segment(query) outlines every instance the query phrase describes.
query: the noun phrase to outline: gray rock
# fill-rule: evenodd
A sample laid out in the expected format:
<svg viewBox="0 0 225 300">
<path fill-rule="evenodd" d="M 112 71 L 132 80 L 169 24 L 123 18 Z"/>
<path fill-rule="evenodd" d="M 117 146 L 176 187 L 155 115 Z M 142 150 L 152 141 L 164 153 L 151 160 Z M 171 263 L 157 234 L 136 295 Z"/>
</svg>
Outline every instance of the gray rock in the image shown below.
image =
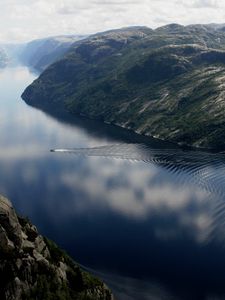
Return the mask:
<svg viewBox="0 0 225 300">
<path fill-rule="evenodd" d="M 50 265 L 48 260 L 41 254 L 34 249 L 33 252 L 33 257 L 35 258 L 36 262 L 43 266 L 44 267 L 49 268 Z"/>
<path fill-rule="evenodd" d="M 31 242 L 27 240 L 23 240 L 22 247 L 23 251 L 31 253 L 29 252 L 32 252 L 35 248 L 35 247 L 34 243 Z"/>
<path fill-rule="evenodd" d="M 58 300 L 83 299 L 84 294 L 91 300 L 111 300 L 110 291 L 104 286 L 102 282 L 94 279 L 92 283 L 90 275 L 90 287 L 85 280 L 86 276 L 82 270 L 53 243 L 39 235 L 36 227 L 27 220 L 22 218 L 18 218 L 10 202 L 5 198 L 0 195 L 0 289 L 0 300 L 11 300 L 30 299 L 41 300 L 47 298 L 52 300 L 56 296 Z M 76 288 L 78 285 L 79 289 Z"/>
<path fill-rule="evenodd" d="M 40 253 L 46 258 L 50 258 L 50 254 L 46 244 L 44 241 L 43 237 L 39 235 L 35 240 L 35 242 L 34 242 L 36 250 Z"/>
<path fill-rule="evenodd" d="M 36 226 L 35 226 L 31 224 L 27 223 L 24 228 L 26 234 L 28 239 L 31 241 L 34 241 L 38 236 L 38 232 Z"/>
<path fill-rule="evenodd" d="M 14 244 L 17 248 L 21 247 L 22 241 L 22 233 L 20 224 L 19 224 L 17 216 L 14 209 L 13 208 L 11 203 L 4 197 L 0 196 L 0 224 L 5 230 L 9 238 Z"/>
<path fill-rule="evenodd" d="M 4 228 L 0 225 L 0 251 L 4 253 L 4 254 L 11 253 L 15 250 L 15 247 L 12 241 L 9 240 L 6 232 Z"/>
</svg>

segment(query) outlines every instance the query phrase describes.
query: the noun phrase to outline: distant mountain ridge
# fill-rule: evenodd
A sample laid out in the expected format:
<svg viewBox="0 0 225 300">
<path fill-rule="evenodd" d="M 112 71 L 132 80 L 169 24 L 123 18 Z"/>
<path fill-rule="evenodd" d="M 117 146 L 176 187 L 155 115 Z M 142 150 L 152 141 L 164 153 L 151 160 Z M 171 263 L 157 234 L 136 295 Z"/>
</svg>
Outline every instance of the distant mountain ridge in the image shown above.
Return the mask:
<svg viewBox="0 0 225 300">
<path fill-rule="evenodd" d="M 58 36 L 46 38 L 42 39 L 34 40 L 26 44 L 23 50 L 20 55 L 20 59 L 24 64 L 37 70 L 41 72 L 42 71 L 64 54 L 65 54 L 68 49 L 72 44 L 78 40 L 82 39 L 86 36 L 77 35 L 72 36 Z"/>
<path fill-rule="evenodd" d="M 0 67 L 4 67 L 10 64 L 10 65 L 21 64 L 21 63 L 31 68 L 39 73 L 45 69 L 51 64 L 66 53 L 71 45 L 75 42 L 86 37 L 82 35 L 64 35 L 60 36 L 56 36 L 33 40 L 27 43 L 21 43 L 17 44 L 12 43 L 0 44 Z M 5 58 L 5 62 L 3 65 L 3 59 L 4 55 L 7 60 Z"/>
<path fill-rule="evenodd" d="M 9 59 L 9 58 L 5 50 L 0 45 L 0 68 L 3 68 L 7 66 Z"/>
<path fill-rule="evenodd" d="M 52 110 L 65 108 L 75 114 L 79 114 L 98 119 L 130 129 L 142 134 L 149 135 L 181 144 L 218 149 L 225 149 L 225 119 L 224 115 L 225 99 L 225 26 L 216 24 L 183 26 L 178 24 L 170 24 L 153 30 L 146 27 L 132 27 L 95 34 L 83 40 L 75 42 L 63 56 L 45 70 L 37 80 L 25 90 L 22 96 L 27 103 L 44 109 Z"/>
</svg>

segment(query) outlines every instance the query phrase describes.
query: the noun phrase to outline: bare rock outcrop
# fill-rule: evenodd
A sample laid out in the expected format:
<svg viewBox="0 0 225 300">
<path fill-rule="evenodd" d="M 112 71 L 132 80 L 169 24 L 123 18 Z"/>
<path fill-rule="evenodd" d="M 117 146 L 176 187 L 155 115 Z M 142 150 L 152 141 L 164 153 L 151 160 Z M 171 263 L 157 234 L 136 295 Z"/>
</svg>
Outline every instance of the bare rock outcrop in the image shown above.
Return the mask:
<svg viewBox="0 0 225 300">
<path fill-rule="evenodd" d="M 52 242 L 38 234 L 37 228 L 26 219 L 18 217 L 10 201 L 0 195 L 0 290 L 0 299 L 10 300 L 33 299 L 37 300 L 58 299 L 66 300 L 75 299 L 112 300 L 112 295 L 108 288 L 99 280 L 93 277 L 89 274 L 81 270 L 79 266 L 63 251 Z"/>
</svg>

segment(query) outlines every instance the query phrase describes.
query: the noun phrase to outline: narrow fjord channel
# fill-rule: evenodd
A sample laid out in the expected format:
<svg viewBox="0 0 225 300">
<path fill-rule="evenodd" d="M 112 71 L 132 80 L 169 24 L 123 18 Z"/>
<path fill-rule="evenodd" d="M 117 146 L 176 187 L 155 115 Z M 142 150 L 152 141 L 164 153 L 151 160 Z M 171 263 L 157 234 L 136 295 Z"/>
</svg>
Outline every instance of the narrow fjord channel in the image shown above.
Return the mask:
<svg viewBox="0 0 225 300">
<path fill-rule="evenodd" d="M 13 67 L 0 70 L 0 193 L 10 198 L 14 206 L 21 215 L 29 217 L 42 234 L 53 240 L 64 249 L 78 262 L 101 277 L 113 291 L 117 300 L 174 299 L 225 299 L 225 170 L 223 154 L 217 154 L 183 151 L 166 143 L 140 137 L 125 130 L 91 120 L 80 119 L 66 114 L 51 116 L 24 103 L 20 97 L 25 87 L 36 78 L 26 67 Z M 85 150 L 85 156 L 49 152 L 55 148 L 92 148 L 101 147 L 93 150 Z"/>
</svg>

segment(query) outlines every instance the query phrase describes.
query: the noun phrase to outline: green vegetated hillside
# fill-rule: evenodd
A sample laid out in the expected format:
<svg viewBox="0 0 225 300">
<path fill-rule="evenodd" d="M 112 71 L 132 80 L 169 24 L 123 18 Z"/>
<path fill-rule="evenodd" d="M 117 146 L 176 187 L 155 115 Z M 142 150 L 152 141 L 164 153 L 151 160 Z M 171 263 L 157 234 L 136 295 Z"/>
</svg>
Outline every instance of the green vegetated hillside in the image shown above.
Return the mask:
<svg viewBox="0 0 225 300">
<path fill-rule="evenodd" d="M 24 91 L 22 97 L 28 104 L 50 110 L 67 108 L 72 113 L 95 118 L 133 130 L 141 134 L 149 135 L 182 144 L 186 144 L 199 147 L 218 148 L 225 148 L 225 37 L 225 30 L 223 26 L 212 25 L 191 25 L 186 27 L 176 24 L 172 24 L 153 30 L 146 27 L 133 27 L 100 33 L 73 44 L 69 51 L 59 60 L 46 69 L 37 80 Z"/>
</svg>

